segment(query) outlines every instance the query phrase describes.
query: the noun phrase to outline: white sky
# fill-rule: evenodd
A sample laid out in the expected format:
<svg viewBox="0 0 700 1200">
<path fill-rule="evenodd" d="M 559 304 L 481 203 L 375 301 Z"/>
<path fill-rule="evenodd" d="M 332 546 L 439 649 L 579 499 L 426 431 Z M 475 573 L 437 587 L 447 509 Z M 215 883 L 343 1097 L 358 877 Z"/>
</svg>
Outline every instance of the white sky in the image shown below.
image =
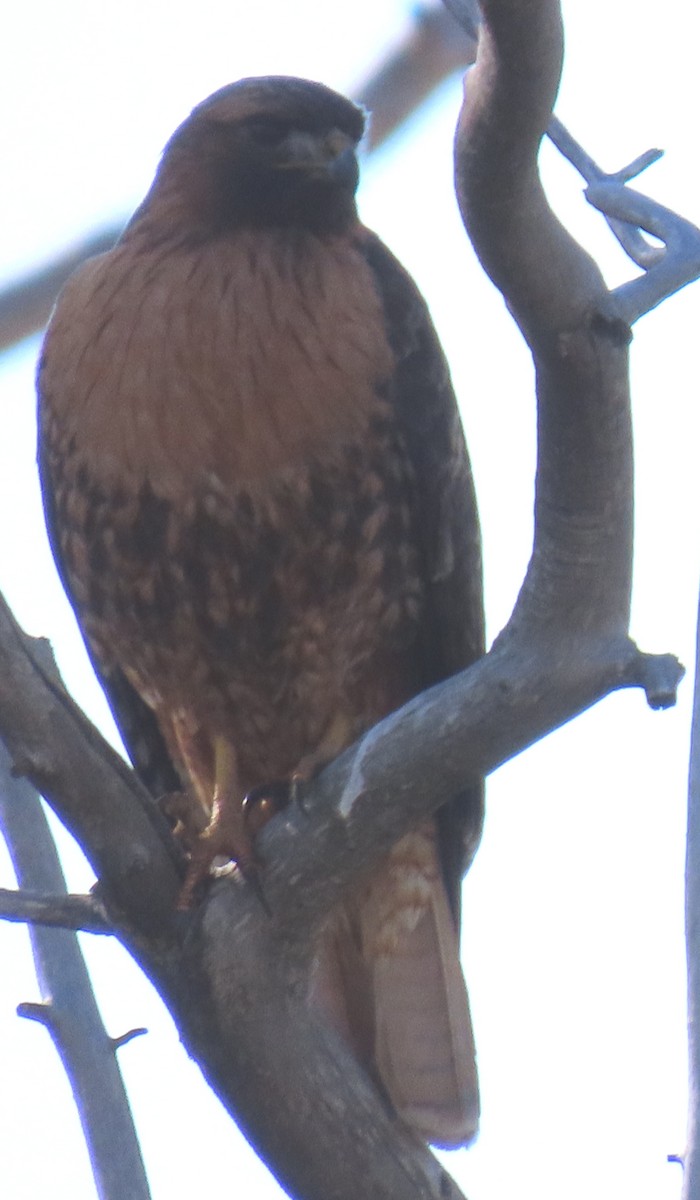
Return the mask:
<svg viewBox="0 0 700 1200">
<path fill-rule="evenodd" d="M 464 957 L 475 1017 L 483 1095 L 482 1135 L 474 1149 L 448 1156 L 451 1169 L 472 1200 L 524 1195 L 668 1200 L 680 1194 L 681 1172 L 665 1156 L 684 1149 L 685 1063 L 682 869 L 685 790 L 691 683 L 686 680 L 677 710 L 653 715 L 634 691 L 617 694 L 491 777 L 485 841 L 465 890 Z M 237 76 L 260 73 L 300 73 L 351 91 L 406 22 L 411 6 L 401 0 L 358 0 L 351 8 L 303 0 L 293 5 L 127 0 L 120 4 L 27 0 L 4 13 L 0 62 L 1 144 L 5 184 L 0 195 L 0 279 L 9 279 L 88 229 L 129 213 L 146 190 L 164 140 L 195 102 Z M 498 296 L 482 277 L 460 227 L 451 191 L 450 141 L 461 94 L 456 82 L 445 86 L 418 119 L 367 166 L 360 201 L 363 214 L 414 273 L 428 298 L 451 362 L 477 476 L 486 548 L 487 602 L 492 636 L 507 619 L 530 551 L 535 414 L 529 358 Z M 566 0 L 568 54 L 558 113 L 601 164 L 616 169 L 653 144 L 668 152 L 638 185 L 700 224 L 697 67 L 700 21 L 695 5 L 667 0 L 662 20 L 652 0 Z M 645 650 L 673 650 L 692 669 L 700 539 L 697 330 L 700 289 L 689 289 L 640 322 L 632 352 L 637 468 L 637 548 L 633 632 Z M 182 1049 L 157 997 L 119 947 L 104 939 L 81 938 L 110 1034 L 145 1024 L 151 1032 L 119 1052 L 155 1196 L 202 1195 L 212 1188 L 266 1200 L 280 1191 L 244 1144 Z M 39 998 L 24 929 L 0 925 L 0 1192 L 5 1200 L 89 1200 L 95 1193 L 67 1083 L 45 1031 L 14 1016 L 17 1002 Z M 66 602 L 50 573 L 33 464 L 33 367 L 38 343 L 33 340 L 0 363 L 0 584 L 29 632 L 51 636 L 73 693 L 107 729 L 106 707 L 89 675 Z M 585 208 L 574 175 L 547 149 L 542 157 L 558 210 L 616 284 L 631 273 L 599 218 Z M 92 878 L 80 855 L 64 838 L 66 868 L 72 890 L 87 889 Z M 13 886 L 9 865 L 0 857 L 0 885 Z"/>
</svg>

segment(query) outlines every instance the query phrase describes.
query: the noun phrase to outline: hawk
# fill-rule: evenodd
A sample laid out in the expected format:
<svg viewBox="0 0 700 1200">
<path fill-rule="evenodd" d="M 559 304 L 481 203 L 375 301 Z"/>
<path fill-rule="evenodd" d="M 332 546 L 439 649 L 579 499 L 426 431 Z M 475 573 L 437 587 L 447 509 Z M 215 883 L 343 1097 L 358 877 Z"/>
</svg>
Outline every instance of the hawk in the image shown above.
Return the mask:
<svg viewBox="0 0 700 1200">
<path fill-rule="evenodd" d="M 216 856 L 225 855 L 250 877 L 256 864 L 244 798 L 270 782 L 306 778 L 418 692 L 467 666 L 483 653 L 479 533 L 471 474 L 448 370 L 424 301 L 408 274 L 356 214 L 357 146 L 364 132 L 362 110 L 318 82 L 267 76 L 226 86 L 195 108 L 168 143 L 150 190 L 113 250 L 82 265 L 62 292 L 48 330 L 39 367 L 39 464 L 48 530 L 58 569 L 132 760 L 154 795 L 180 790 L 189 795 L 201 815 L 186 888 L 188 902 Z M 312 982 L 312 995 L 378 1083 L 398 1115 L 428 1141 L 447 1146 L 467 1143 L 477 1128 L 478 1094 L 469 1006 L 458 957 L 459 888 L 482 827 L 479 781 L 465 781 L 465 790 L 397 844 L 386 861 L 327 921 Z"/>
</svg>

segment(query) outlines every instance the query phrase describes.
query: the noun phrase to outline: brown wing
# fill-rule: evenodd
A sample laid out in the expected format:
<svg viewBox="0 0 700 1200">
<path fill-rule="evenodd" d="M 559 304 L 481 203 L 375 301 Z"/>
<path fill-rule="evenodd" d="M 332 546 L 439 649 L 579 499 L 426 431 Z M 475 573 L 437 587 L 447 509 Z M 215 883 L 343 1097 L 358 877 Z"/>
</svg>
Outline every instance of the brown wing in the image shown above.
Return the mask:
<svg viewBox="0 0 700 1200">
<path fill-rule="evenodd" d="M 423 559 L 423 577 L 427 586 L 427 600 L 421 640 L 423 686 L 427 688 L 466 668 L 484 654 L 483 588 L 479 523 L 472 475 L 447 364 L 422 296 L 408 273 L 375 235 L 367 231 L 361 246 L 383 301 L 388 337 L 397 360 L 392 393 L 414 474 L 414 526 Z M 459 926 L 461 882 L 479 844 L 483 819 L 483 782 L 473 779 L 458 797 L 449 798 L 437 816 L 442 866 L 453 916 Z"/>
<path fill-rule="evenodd" d="M 170 757 L 154 713 L 142 699 L 119 668 L 115 666 L 107 672 L 102 667 L 81 627 L 86 649 L 94 670 L 106 696 L 126 750 L 140 780 L 155 799 L 180 789 L 182 783 Z M 41 425 L 43 406 L 39 403 L 39 431 L 37 459 L 42 492 L 45 520 L 50 546 L 61 581 L 68 597 L 73 600 L 56 526 L 54 486 L 48 439 L 44 437 Z"/>
<path fill-rule="evenodd" d="M 433 820 L 401 839 L 362 894 L 349 902 L 329 927 L 325 947 L 319 955 L 314 994 L 385 1088 L 397 1113 L 427 1141 L 450 1147 L 470 1142 L 478 1128 L 479 1096 L 471 1015 L 459 958 L 460 883 L 480 840 L 483 817 L 483 782 L 474 778 L 456 797 L 447 797 Z M 484 651 L 479 527 L 471 471 L 447 366 L 424 302 L 412 280 L 376 237 L 364 231 L 359 242 L 383 303 L 386 330 L 395 358 L 390 397 L 410 466 L 413 535 L 418 548 L 425 600 L 417 650 L 419 687 L 426 688 L 472 664 Z"/>
</svg>

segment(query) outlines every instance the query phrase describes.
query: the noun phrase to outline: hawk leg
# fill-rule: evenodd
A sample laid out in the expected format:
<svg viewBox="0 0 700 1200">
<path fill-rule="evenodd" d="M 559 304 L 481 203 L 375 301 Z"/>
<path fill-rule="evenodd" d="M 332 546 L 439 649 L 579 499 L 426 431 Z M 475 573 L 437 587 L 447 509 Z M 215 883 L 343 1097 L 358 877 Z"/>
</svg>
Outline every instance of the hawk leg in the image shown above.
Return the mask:
<svg viewBox="0 0 700 1200">
<path fill-rule="evenodd" d="M 178 901 L 178 908 L 186 909 L 191 906 L 198 885 L 206 878 L 215 859 L 220 856 L 234 861 L 243 875 L 254 880 L 256 876 L 256 861 L 251 837 L 247 825 L 242 792 L 239 781 L 235 750 L 225 738 L 216 736 L 213 743 L 214 759 L 214 786 L 209 823 L 197 838 L 192 847 L 190 861 L 185 880 Z"/>
<path fill-rule="evenodd" d="M 230 742 L 223 736 L 215 736 L 212 741 L 213 763 L 213 795 L 205 807 L 211 814 L 206 828 L 198 827 L 197 798 L 204 800 L 202 782 L 207 774 L 203 767 L 201 747 L 188 730 L 174 722 L 174 728 L 180 751 L 194 784 L 197 795 L 192 797 L 189 819 L 183 818 L 181 805 L 178 814 L 185 827 L 190 853 L 190 862 L 178 903 L 179 908 L 186 909 L 191 906 L 198 886 L 207 876 L 216 857 L 233 860 L 243 875 L 261 895 L 257 872 L 258 865 L 253 846 L 253 837 L 273 815 L 283 807 L 289 797 L 295 798 L 299 787 L 342 751 L 352 739 L 352 725 L 346 713 L 337 712 L 330 720 L 317 747 L 299 761 L 288 784 L 276 783 L 256 788 L 245 797 L 240 786 L 236 753 Z"/>
<path fill-rule="evenodd" d="M 325 730 L 321 740 L 315 749 L 301 758 L 291 776 L 292 796 L 296 799 L 296 793 L 300 785 L 309 781 L 325 766 L 340 754 L 352 741 L 353 726 L 346 713 L 339 711 L 333 716 Z"/>
<path fill-rule="evenodd" d="M 208 824 L 208 818 L 199 800 L 193 792 L 188 790 L 181 790 L 167 793 L 158 799 L 158 807 L 171 824 L 173 835 L 187 853 L 191 853 L 194 846 Z"/>
</svg>

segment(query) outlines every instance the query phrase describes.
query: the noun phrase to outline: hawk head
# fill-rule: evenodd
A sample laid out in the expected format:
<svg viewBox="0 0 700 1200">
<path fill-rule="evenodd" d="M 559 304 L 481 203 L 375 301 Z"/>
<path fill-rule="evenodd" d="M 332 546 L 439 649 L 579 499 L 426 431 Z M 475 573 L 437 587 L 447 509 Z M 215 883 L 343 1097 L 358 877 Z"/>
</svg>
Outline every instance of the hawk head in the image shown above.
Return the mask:
<svg viewBox="0 0 700 1200">
<path fill-rule="evenodd" d="M 214 236 L 243 227 L 295 227 L 322 234 L 342 232 L 356 219 L 354 194 L 359 180 L 355 152 L 364 130 L 364 113 L 352 103 L 322 84 L 289 77 L 247 78 L 219 90 L 195 108 L 167 143 L 154 183 L 135 219 L 168 215 L 171 222 L 181 220 L 204 235 Z"/>
</svg>

